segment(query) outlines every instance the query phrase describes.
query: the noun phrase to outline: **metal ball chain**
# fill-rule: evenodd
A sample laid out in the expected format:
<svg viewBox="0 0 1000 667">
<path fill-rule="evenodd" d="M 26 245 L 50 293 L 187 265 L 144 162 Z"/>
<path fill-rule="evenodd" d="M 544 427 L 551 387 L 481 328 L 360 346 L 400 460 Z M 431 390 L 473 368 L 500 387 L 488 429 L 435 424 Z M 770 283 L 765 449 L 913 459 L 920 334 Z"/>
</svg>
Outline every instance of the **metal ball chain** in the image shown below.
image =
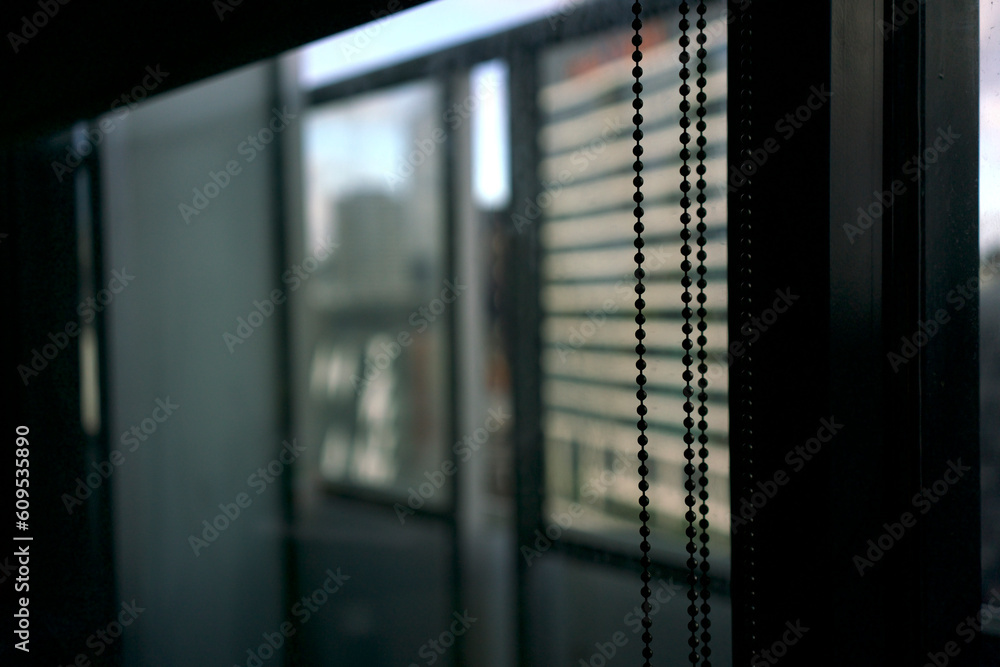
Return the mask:
<svg viewBox="0 0 1000 667">
<path fill-rule="evenodd" d="M 698 539 L 702 542 L 699 553 L 702 558 L 700 565 L 701 571 L 700 592 L 701 602 L 701 667 L 711 667 L 710 599 L 709 550 L 708 464 L 707 405 L 707 376 L 706 299 L 705 290 L 707 286 L 706 273 L 706 203 L 705 161 L 706 157 L 706 92 L 707 52 L 705 45 L 707 41 L 705 13 L 707 9 L 704 1 L 699 1 L 697 8 L 698 18 L 696 24 L 698 29 L 697 72 L 698 102 L 696 127 L 699 133 L 697 140 L 698 150 L 697 154 L 698 162 L 697 201 L 699 205 L 697 210 L 698 280 L 698 339 L 698 411 L 699 473 L 698 483 L 701 488 L 698 495 L 701 501 Z"/>
<path fill-rule="evenodd" d="M 696 423 L 692 416 L 695 408 L 690 399 L 694 393 L 692 383 L 695 377 L 691 369 L 694 364 L 692 335 L 694 331 L 691 287 L 693 283 L 690 256 L 693 251 L 689 242 L 692 236 L 690 226 L 692 222 L 691 209 L 693 205 L 690 195 L 693 186 L 690 181 L 692 153 L 690 147 L 692 137 L 689 131 L 692 121 L 689 115 L 691 88 L 688 82 L 691 77 L 689 47 L 691 40 L 688 32 L 692 26 L 688 17 L 690 8 L 687 2 L 680 2 L 679 9 L 681 19 L 678 25 L 681 32 L 679 41 L 681 49 L 680 57 L 681 101 L 679 107 L 681 112 L 680 125 L 682 131 L 679 138 L 682 146 L 679 156 L 682 162 L 680 173 L 682 177 L 681 187 L 681 252 L 684 258 L 680 266 L 683 273 L 681 282 L 683 289 L 682 300 L 684 305 L 682 310 L 684 339 L 682 346 L 684 350 L 683 363 L 684 396 L 685 458 L 686 519 L 688 584 L 689 646 L 691 650 L 688 657 L 692 665 L 698 664 L 700 657 L 698 650 L 700 643 L 698 632 L 701 626 L 698 620 L 699 609 L 696 603 L 699 596 L 698 589 L 700 578 L 698 571 L 696 513 L 694 449 Z"/>
<path fill-rule="evenodd" d="M 707 226 L 705 220 L 707 213 L 705 206 L 707 199 L 705 192 L 707 187 L 704 177 L 706 173 L 705 161 L 707 157 L 705 131 L 707 127 L 705 119 L 707 113 L 705 105 L 707 98 L 705 91 L 707 83 L 705 76 L 707 70 L 705 45 L 707 38 L 705 33 L 706 23 L 705 18 L 706 8 L 704 0 L 699 0 L 696 10 L 699 16 L 696 22 L 698 33 L 696 37 L 698 48 L 696 53 L 698 78 L 696 82 L 698 90 L 695 128 L 698 133 L 696 142 L 698 149 L 693 157 L 691 149 L 692 137 L 689 129 L 692 125 L 690 100 L 691 87 L 688 81 L 692 75 L 688 65 L 691 60 L 691 55 L 688 49 L 692 41 L 687 32 L 692 28 L 688 16 L 690 8 L 687 2 L 681 2 L 679 9 L 681 16 L 679 26 L 681 33 L 679 42 L 681 47 L 680 61 L 682 66 L 680 72 L 681 83 L 680 92 L 682 100 L 680 104 L 682 132 L 680 136 L 682 147 L 680 154 L 682 164 L 680 172 L 683 179 L 681 185 L 682 197 L 680 203 L 682 209 L 681 220 L 683 228 L 681 232 L 683 260 L 680 267 L 683 272 L 682 283 L 683 290 L 682 300 L 684 304 L 682 312 L 684 323 L 682 328 L 685 338 L 683 344 L 684 353 L 683 362 L 685 368 L 683 378 L 685 382 L 684 395 L 685 399 L 684 408 L 686 415 L 683 422 L 686 432 L 684 436 L 686 464 L 684 470 L 687 478 L 685 482 L 687 510 L 685 516 L 688 523 L 686 531 L 687 536 L 689 599 L 688 613 L 691 619 L 688 625 L 691 635 L 688 641 L 690 648 L 689 659 L 692 664 L 711 667 L 709 642 L 711 638 L 709 630 L 711 623 L 709 619 L 710 608 L 709 575 L 708 559 L 710 552 L 708 545 L 708 466 L 707 405 L 707 357 L 706 346 L 707 316 L 705 290 L 707 286 L 705 261 L 708 257 L 705 250 Z M 641 204 L 644 198 L 641 189 L 643 182 L 641 174 L 643 166 L 641 159 L 643 152 L 641 141 L 643 137 L 641 126 L 643 119 L 640 111 L 643 105 L 641 95 L 643 88 L 640 78 L 642 74 L 640 63 L 643 57 L 640 48 L 642 41 L 640 33 L 642 25 L 641 16 L 642 8 L 638 1 L 631 6 L 635 17 L 631 25 L 635 31 L 632 42 L 635 47 L 632 58 L 635 64 L 632 71 L 635 81 L 632 88 L 635 95 L 633 102 L 635 128 L 633 135 L 636 143 L 632 151 L 636 159 L 633 166 L 636 175 L 633 180 L 636 189 L 633 198 L 636 205 L 634 211 L 635 218 L 634 229 L 636 236 L 634 243 L 636 249 L 635 260 L 637 267 L 635 273 L 637 282 L 635 288 L 637 314 L 635 320 L 638 326 L 636 333 L 637 342 L 636 351 L 638 358 L 636 364 L 638 389 L 636 395 L 639 401 L 637 412 L 639 418 L 637 425 L 640 432 L 638 437 L 640 465 L 638 469 L 640 497 L 640 548 L 641 552 L 643 612 L 642 625 L 644 629 L 642 637 L 644 647 L 642 653 L 644 660 L 643 667 L 651 667 L 652 652 L 651 648 L 650 587 L 650 545 L 648 539 L 650 532 L 648 525 L 650 520 L 647 475 L 649 474 L 646 430 L 648 425 L 645 419 L 647 412 L 645 401 L 647 394 L 644 388 L 646 381 L 644 356 L 646 352 L 643 308 L 645 304 L 643 297 L 645 272 L 642 266 L 644 261 L 642 233 L 645 229 L 641 219 L 644 213 Z M 696 283 L 692 277 L 693 267 L 690 258 L 693 250 L 689 242 L 692 237 L 692 219 L 691 210 L 694 206 L 691 197 L 692 184 L 690 178 L 692 171 L 691 163 L 695 158 L 698 164 L 695 168 L 698 178 L 695 184 L 697 208 L 695 212 L 699 221 L 696 226 L 698 250 L 696 254 L 698 265 L 696 271 L 698 278 Z M 695 407 L 691 400 L 695 393 L 694 387 L 695 375 L 691 368 L 695 365 L 692 351 L 697 342 L 698 374 L 697 386 L 699 390 L 697 396 L 699 421 L 694 420 Z M 695 510 L 697 503 L 695 492 L 699 485 L 701 489 L 697 496 L 702 501 L 698 509 L 701 515 L 700 521 Z M 696 439 L 701 446 L 696 454 L 701 459 L 696 469 L 694 461 L 696 455 L 694 444 Z M 692 285 L 697 285 L 698 293 L 696 297 L 691 292 Z M 691 303 L 696 300 L 698 304 L 697 311 L 693 311 Z M 696 342 L 692 337 L 696 326 L 698 331 Z M 701 473 L 696 484 L 695 478 L 696 470 Z M 701 549 L 698 548 L 696 537 L 701 541 Z M 699 598 L 703 601 L 700 606 L 696 603 Z M 696 427 L 699 433 L 696 438 L 695 431 Z M 696 316 L 697 322 L 692 324 Z"/>
<path fill-rule="evenodd" d="M 643 70 L 639 64 L 642 58 L 641 50 L 642 38 L 640 34 L 642 5 L 636 1 L 632 7 L 634 18 L 632 26 L 635 31 L 632 41 L 635 48 L 632 57 L 635 64 L 632 71 L 635 82 L 632 87 L 635 97 L 632 104 L 635 111 L 633 118 L 635 128 L 633 135 L 636 142 L 633 152 L 636 159 L 633 166 L 636 175 L 633 180 L 636 190 L 633 198 L 636 205 L 634 209 L 636 238 L 634 244 L 636 251 L 634 258 L 637 265 L 635 275 L 637 282 L 635 288 L 637 313 L 635 320 L 638 328 L 636 332 L 637 344 L 635 350 L 638 356 L 636 363 L 638 389 L 636 393 L 639 403 L 637 410 L 639 417 L 637 424 L 640 433 L 638 437 L 640 464 L 638 468 L 641 511 L 638 515 L 641 521 L 640 534 L 642 594 L 643 667 L 651 667 L 652 650 L 650 588 L 650 546 L 648 538 L 650 534 L 647 490 L 649 486 L 646 478 L 649 472 L 647 465 L 648 455 L 645 447 L 648 443 L 645 400 L 647 396 L 644 387 L 646 383 L 644 354 L 646 353 L 643 309 L 645 305 L 643 297 L 645 290 L 643 279 L 646 275 L 642 266 L 644 261 L 642 233 L 644 229 L 641 187 L 643 183 L 641 158 L 643 150 L 641 144 L 643 134 L 641 127 L 643 119 L 640 111 L 643 104 L 640 95 L 643 89 L 640 79 Z"/>
</svg>

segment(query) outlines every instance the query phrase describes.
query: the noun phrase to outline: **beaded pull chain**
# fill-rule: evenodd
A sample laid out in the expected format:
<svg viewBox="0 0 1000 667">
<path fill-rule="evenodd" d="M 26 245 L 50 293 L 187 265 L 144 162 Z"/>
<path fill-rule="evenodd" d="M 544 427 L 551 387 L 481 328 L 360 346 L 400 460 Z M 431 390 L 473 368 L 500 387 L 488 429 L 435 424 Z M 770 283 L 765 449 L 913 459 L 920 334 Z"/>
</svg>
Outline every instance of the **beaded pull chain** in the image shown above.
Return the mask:
<svg viewBox="0 0 1000 667">
<path fill-rule="evenodd" d="M 707 141 L 705 134 L 707 67 L 705 0 L 699 0 L 696 9 L 699 16 L 696 22 L 697 30 L 697 103 L 695 128 L 698 132 L 695 170 L 699 178 L 694 185 L 696 190 L 697 216 L 697 282 L 690 276 L 693 268 L 689 258 L 693 251 L 690 243 L 693 204 L 689 194 L 692 189 L 690 180 L 692 155 L 689 145 L 693 141 L 689 129 L 692 123 L 689 116 L 691 87 L 688 83 L 691 73 L 688 64 L 691 59 L 688 15 L 691 9 L 686 1 L 680 4 L 681 88 L 680 118 L 682 148 L 680 152 L 682 181 L 681 186 L 682 253 L 685 259 L 681 262 L 683 294 L 684 369 L 685 453 L 685 473 L 687 534 L 689 601 L 688 613 L 691 619 L 688 624 L 691 635 L 688 641 L 690 648 L 689 659 L 693 666 L 711 667 L 710 628 L 709 554 L 708 485 L 707 387 L 706 316 L 706 265 L 706 183 L 704 179 Z M 635 64 L 632 71 L 635 81 L 633 85 L 635 114 L 633 120 L 635 127 L 633 134 L 636 144 L 632 151 L 636 158 L 633 167 L 636 174 L 633 180 L 636 190 L 634 197 L 636 264 L 636 338 L 638 399 L 639 459 L 640 520 L 642 584 L 643 667 L 651 667 L 652 650 L 651 646 L 650 589 L 649 524 L 650 519 L 647 476 L 648 444 L 645 400 L 648 396 L 644 388 L 646 378 L 644 314 L 645 271 L 642 266 L 644 260 L 642 232 L 644 231 L 642 201 L 642 133 L 641 65 L 641 3 L 635 2 L 632 7 L 635 18 L 631 24 L 636 33 L 631 40 L 635 48 L 632 58 Z M 692 417 L 695 407 L 691 400 L 695 394 L 692 350 L 697 342 L 698 422 Z M 697 456 L 701 459 L 696 469 L 694 462 L 696 454 L 694 444 L 697 439 L 700 445 Z M 694 508 L 697 503 L 695 490 L 700 486 L 697 496 L 701 501 L 699 508 L 700 520 Z M 697 284 L 698 292 L 696 297 L 690 292 L 693 284 Z M 698 304 L 697 312 L 692 310 L 691 303 L 695 299 Z M 696 342 L 691 338 L 696 326 L 698 331 Z M 700 474 L 696 483 L 695 478 L 696 470 Z M 702 601 L 700 607 L 696 603 L 700 597 Z M 692 326 L 692 320 L 696 317 L 696 324 Z M 698 549 L 696 539 L 702 543 Z"/>
<path fill-rule="evenodd" d="M 699 550 L 701 575 L 700 588 L 701 606 L 701 667 L 711 667 L 710 599 L 709 550 L 708 464 L 707 405 L 707 353 L 705 291 L 707 286 L 705 262 L 707 258 L 706 249 L 706 183 L 704 179 L 706 172 L 706 101 L 707 43 L 705 14 L 707 9 L 704 1 L 699 1 L 696 10 L 699 16 L 696 22 L 698 49 L 696 53 L 698 78 L 696 82 L 698 90 L 696 99 L 698 104 L 696 128 L 699 134 L 696 141 L 698 165 L 696 169 L 699 178 L 696 185 L 698 247 L 697 286 L 699 291 L 697 297 L 698 361 L 698 414 L 699 472 L 698 484 L 701 488 L 698 494 L 701 503 L 699 507 L 700 520 L 698 537 L 702 544 Z M 695 665 L 696 660 L 693 654 L 690 658 Z M 689 458 L 688 466 L 694 465 Z"/>
<path fill-rule="evenodd" d="M 643 357 L 646 351 L 643 341 L 645 337 L 643 309 L 645 305 L 643 297 L 645 286 L 643 282 L 646 273 L 642 267 L 644 259 L 642 233 L 644 229 L 642 218 L 644 212 L 641 204 L 643 200 L 641 189 L 643 183 L 641 158 L 643 150 L 641 144 L 643 133 L 641 129 L 643 118 L 640 112 L 643 103 L 640 95 L 643 87 L 640 81 L 642 69 L 639 64 L 642 58 L 640 47 L 642 42 L 640 31 L 642 24 L 640 17 L 642 9 L 640 2 L 635 2 L 632 7 L 635 18 L 631 24 L 636 33 L 631 40 L 635 48 L 632 58 L 635 64 L 632 71 L 635 81 L 632 88 L 635 95 L 632 105 L 635 110 L 633 121 L 635 125 L 633 136 L 636 142 L 633 153 L 636 158 L 633 167 L 636 174 L 633 180 L 636 190 L 633 198 L 636 205 L 634 211 L 636 221 L 634 225 L 636 236 L 634 243 L 636 265 L 635 275 L 637 282 L 635 288 L 637 313 L 635 320 L 638 326 L 636 336 L 638 342 L 635 349 L 638 356 L 636 367 L 639 372 L 636 379 L 638 386 L 636 395 L 639 401 L 637 412 L 639 418 L 637 425 L 640 432 L 638 437 L 639 451 L 638 456 L 640 463 L 638 470 L 640 480 L 638 487 L 641 493 L 639 501 L 641 508 L 639 515 L 640 520 L 642 583 L 641 593 L 643 617 L 641 621 L 644 631 L 642 635 L 644 667 L 650 667 L 652 655 L 650 587 L 650 545 L 648 541 L 650 516 L 648 511 L 649 499 L 646 493 L 649 487 L 646 477 L 649 472 L 647 465 L 648 454 L 645 448 L 648 442 L 646 434 L 647 424 L 644 418 L 647 412 L 644 402 L 647 396 L 644 386 L 647 380 L 644 374 L 646 363 Z"/>
</svg>

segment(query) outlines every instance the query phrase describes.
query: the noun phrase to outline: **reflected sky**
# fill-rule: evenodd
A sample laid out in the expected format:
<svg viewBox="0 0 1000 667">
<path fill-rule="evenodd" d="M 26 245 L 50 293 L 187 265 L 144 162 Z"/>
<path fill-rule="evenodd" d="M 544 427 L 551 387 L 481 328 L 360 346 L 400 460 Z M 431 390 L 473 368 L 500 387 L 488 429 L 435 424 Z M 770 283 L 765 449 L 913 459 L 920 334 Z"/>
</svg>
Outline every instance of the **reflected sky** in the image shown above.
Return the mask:
<svg viewBox="0 0 1000 667">
<path fill-rule="evenodd" d="M 986 254 L 1000 247 L 1000 4 L 994 0 L 981 0 L 980 7 L 980 208 L 981 215 L 980 236 L 981 253 Z"/>
<path fill-rule="evenodd" d="M 573 11 L 588 0 L 437 0 L 409 10 L 390 14 L 374 23 L 321 40 L 303 49 L 299 81 L 307 89 L 342 80 L 498 32 L 548 16 L 557 21 L 560 17 Z M 387 9 L 396 5 L 389 0 L 384 3 Z"/>
</svg>

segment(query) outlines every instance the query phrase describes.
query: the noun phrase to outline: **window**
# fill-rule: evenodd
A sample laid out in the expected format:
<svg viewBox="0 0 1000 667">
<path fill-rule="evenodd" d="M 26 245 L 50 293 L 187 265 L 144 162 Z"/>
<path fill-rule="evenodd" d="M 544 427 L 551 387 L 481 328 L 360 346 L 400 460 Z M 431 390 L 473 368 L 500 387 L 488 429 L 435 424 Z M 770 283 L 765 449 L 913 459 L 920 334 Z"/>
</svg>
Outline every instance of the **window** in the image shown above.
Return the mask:
<svg viewBox="0 0 1000 667">
<path fill-rule="evenodd" d="M 630 550 L 637 531 L 635 352 L 632 171 L 632 85 L 626 73 L 631 69 L 630 33 L 612 31 L 547 48 L 542 57 L 541 115 L 539 176 L 544 187 L 536 202 L 541 212 L 542 391 L 547 503 L 545 519 L 573 514 L 573 528 L 609 538 Z M 647 288 L 648 375 L 653 539 L 679 560 L 685 538 L 683 411 L 680 222 L 679 104 L 676 32 L 673 22 L 661 20 L 644 25 L 644 194 Z M 709 373 L 710 479 L 713 554 L 724 559 L 728 549 L 729 519 L 726 287 L 726 48 L 724 15 L 711 23 L 708 86 L 707 232 Z M 717 5 L 707 16 L 718 17 Z"/>
<path fill-rule="evenodd" d="M 438 470 L 448 455 L 445 433 L 448 419 L 449 335 L 447 312 L 463 294 L 462 280 L 447 274 L 443 193 L 444 132 L 440 127 L 443 106 L 440 87 L 431 82 L 421 81 L 308 109 L 304 117 L 304 153 L 305 221 L 303 253 L 327 243 L 333 252 L 318 275 L 303 286 L 300 338 L 305 346 L 309 391 L 303 434 L 318 457 L 318 474 L 329 483 L 374 488 L 405 500 L 409 491 L 429 482 L 423 471 Z M 438 509 L 448 504 L 451 487 L 446 485 L 421 500 Z"/>
<path fill-rule="evenodd" d="M 2 148 L 6 220 L 0 247 L 11 283 L 13 362 L 35 370 L 12 400 L 32 432 L 32 519 L 51 535 L 31 566 L 67 575 L 32 587 L 32 608 L 59 622 L 32 626 L 41 661 L 69 665 L 130 598 L 144 610 L 105 654 L 124 663 L 315 664 L 605 664 L 637 662 L 637 575 L 629 163 L 627 16 L 616 2 L 429 3 L 412 11 L 395 2 L 372 9 L 377 20 L 297 53 L 283 53 L 369 11 L 312 4 L 280 11 L 265 1 L 240 5 L 220 22 L 213 7 L 158 7 L 158 25 L 188 25 L 206 40 L 169 40 L 137 24 L 119 41 L 103 16 L 81 31 L 72 3 L 20 51 L 3 131 L 8 137 L 84 117 L 71 131 Z M 713 664 L 754 664 L 787 650 L 790 663 L 933 663 L 996 587 L 993 397 L 994 316 L 989 7 L 977 1 L 863 3 L 731 3 L 710 7 L 709 252 Z M 646 3 L 646 176 L 653 470 L 656 661 L 683 663 L 688 635 L 678 509 L 679 325 L 675 62 L 675 1 Z M 972 468 L 899 539 L 895 522 L 956 458 Z M 104 112 L 159 55 L 174 56 L 150 100 Z M 726 347 L 786 289 L 795 304 L 740 354 Z M 996 664 L 997 626 L 987 623 L 953 662 Z M 926 324 L 955 289 L 978 291 L 932 336 Z M 888 205 L 884 195 L 928 149 L 940 158 Z M 735 530 L 733 515 L 759 491 L 768 495 L 748 530 Z M 72 340 L 63 323 L 77 323 L 86 295 L 108 301 Z M 984 79 L 975 86 L 975 6 L 982 5 Z M 857 234 L 845 232 L 874 194 L 883 208 Z M 977 210 L 976 147 L 982 126 L 982 211 Z M 963 138 L 943 153 L 933 144 L 950 127 Z M 799 622 L 809 634 L 790 648 L 779 642 Z M 915 347 L 906 364 L 892 365 L 902 337 Z M 772 495 L 767 482 L 790 467 L 795 474 Z M 277 649 L 269 640 L 285 622 L 296 628 Z M 788 453 L 805 447 L 807 466 L 789 466 Z M 315 602 L 306 623 L 295 609 L 305 596 Z M 146 436 L 135 450 L 122 450 L 136 430 Z M 109 48 L 84 49 L 76 33 Z M 347 582 L 331 596 L 324 581 Z"/>
</svg>

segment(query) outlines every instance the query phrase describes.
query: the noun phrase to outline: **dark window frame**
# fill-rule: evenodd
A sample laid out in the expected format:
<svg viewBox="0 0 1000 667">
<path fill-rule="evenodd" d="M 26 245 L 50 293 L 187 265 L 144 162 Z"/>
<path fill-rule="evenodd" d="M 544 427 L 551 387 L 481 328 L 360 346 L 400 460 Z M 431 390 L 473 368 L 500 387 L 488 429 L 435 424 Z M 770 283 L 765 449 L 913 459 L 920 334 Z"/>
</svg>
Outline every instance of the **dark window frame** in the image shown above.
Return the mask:
<svg viewBox="0 0 1000 667">
<path fill-rule="evenodd" d="M 754 520 L 753 530 L 734 537 L 734 664 L 744 664 L 781 636 L 783 625 L 800 617 L 814 631 L 796 652 L 796 664 L 919 664 L 954 640 L 962 652 L 948 664 L 979 665 L 980 636 L 968 647 L 956 635 L 957 624 L 980 609 L 978 390 L 977 309 L 961 310 L 897 375 L 888 368 L 887 355 L 943 304 L 943 294 L 978 271 L 978 141 L 958 142 L 899 197 L 878 223 L 851 243 L 842 225 L 856 222 L 858 208 L 906 176 L 905 161 L 932 144 L 940 127 L 953 126 L 963 137 L 978 137 L 978 6 L 975 0 L 923 4 L 910 16 L 901 1 L 832 0 L 828 3 L 798 4 L 794 13 L 776 3 L 752 3 L 752 36 L 731 32 L 731 81 L 736 82 L 742 54 L 749 54 L 753 76 L 750 146 L 759 146 L 781 117 L 806 102 L 812 86 L 828 86 L 834 96 L 753 176 L 749 256 L 739 255 L 731 265 L 731 289 L 746 292 L 758 309 L 777 290 L 792 286 L 802 304 L 752 348 L 752 393 L 732 383 L 731 405 L 753 398 L 753 437 L 734 424 L 734 502 L 785 464 L 787 449 L 814 434 L 820 418 L 833 416 L 846 427 Z M 968 474 L 861 578 L 852 560 L 909 508 L 912 494 L 941 477 L 950 458 L 972 465 Z M 744 249 L 745 237 L 731 224 L 731 247 Z M 745 265 L 752 269 L 751 284 L 744 289 L 739 278 Z M 740 118 L 730 115 L 730 137 L 740 136 Z M 909 18 L 889 32 L 894 10 Z M 731 164 L 746 159 L 732 141 Z M 738 191 L 731 194 L 730 211 L 742 205 Z M 739 321 L 731 319 L 731 336 L 739 336 Z"/>
</svg>

